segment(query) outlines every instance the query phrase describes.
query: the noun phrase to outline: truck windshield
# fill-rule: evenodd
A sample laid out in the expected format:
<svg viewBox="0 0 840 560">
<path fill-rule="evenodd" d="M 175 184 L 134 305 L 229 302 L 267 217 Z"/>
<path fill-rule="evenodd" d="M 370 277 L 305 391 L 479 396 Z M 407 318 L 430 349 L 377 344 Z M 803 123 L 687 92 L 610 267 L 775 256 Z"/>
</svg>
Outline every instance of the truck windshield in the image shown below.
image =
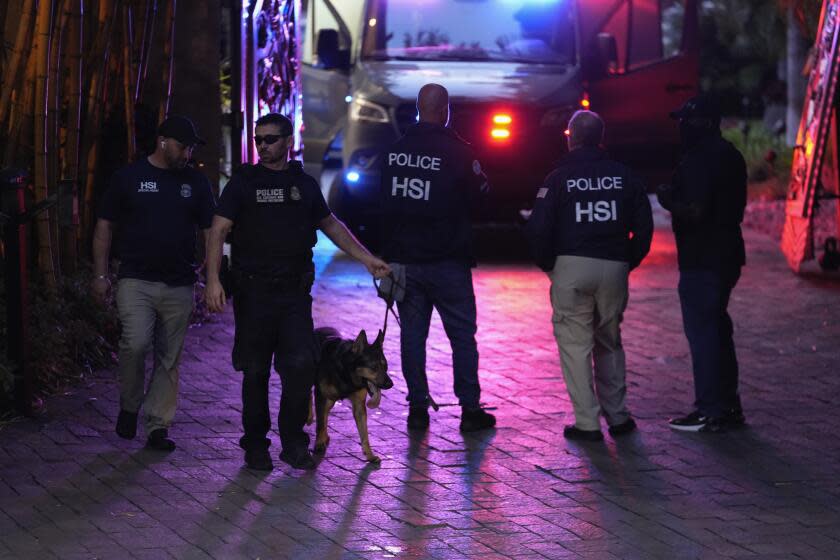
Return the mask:
<svg viewBox="0 0 840 560">
<path fill-rule="evenodd" d="M 572 64 L 575 59 L 575 40 L 574 11 L 571 0 L 371 0 L 366 17 L 361 57 L 369 59 L 501 61 L 542 64 Z"/>
</svg>

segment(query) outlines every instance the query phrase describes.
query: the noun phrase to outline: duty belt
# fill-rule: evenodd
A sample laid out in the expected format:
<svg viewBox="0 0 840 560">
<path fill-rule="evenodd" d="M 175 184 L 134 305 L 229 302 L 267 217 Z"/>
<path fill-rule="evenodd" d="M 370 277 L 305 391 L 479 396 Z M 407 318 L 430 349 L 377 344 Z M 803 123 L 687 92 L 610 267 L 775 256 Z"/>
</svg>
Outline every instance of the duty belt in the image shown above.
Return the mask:
<svg viewBox="0 0 840 560">
<path fill-rule="evenodd" d="M 291 273 L 279 275 L 253 274 L 240 271 L 231 271 L 237 286 L 246 289 L 250 287 L 266 289 L 277 292 L 293 292 L 300 291 L 309 292 L 314 280 L 314 272 L 309 271 L 305 272 Z"/>
</svg>

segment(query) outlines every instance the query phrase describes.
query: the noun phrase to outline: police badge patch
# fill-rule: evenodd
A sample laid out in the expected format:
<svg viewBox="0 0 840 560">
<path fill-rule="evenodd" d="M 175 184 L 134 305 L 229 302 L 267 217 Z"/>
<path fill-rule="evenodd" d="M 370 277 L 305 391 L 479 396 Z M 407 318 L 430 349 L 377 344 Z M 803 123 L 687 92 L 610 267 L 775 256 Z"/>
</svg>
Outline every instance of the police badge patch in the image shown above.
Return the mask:
<svg viewBox="0 0 840 560">
<path fill-rule="evenodd" d="M 180 189 L 180 193 L 183 198 L 187 198 L 191 197 L 191 185 L 187 184 L 182 184 Z"/>
<path fill-rule="evenodd" d="M 478 160 L 474 160 L 472 164 L 472 168 L 475 175 L 480 175 L 482 171 L 481 166 Z"/>
<path fill-rule="evenodd" d="M 297 186 L 292 186 L 290 192 L 290 198 L 295 201 L 297 201 L 301 200 L 301 194 Z"/>
</svg>

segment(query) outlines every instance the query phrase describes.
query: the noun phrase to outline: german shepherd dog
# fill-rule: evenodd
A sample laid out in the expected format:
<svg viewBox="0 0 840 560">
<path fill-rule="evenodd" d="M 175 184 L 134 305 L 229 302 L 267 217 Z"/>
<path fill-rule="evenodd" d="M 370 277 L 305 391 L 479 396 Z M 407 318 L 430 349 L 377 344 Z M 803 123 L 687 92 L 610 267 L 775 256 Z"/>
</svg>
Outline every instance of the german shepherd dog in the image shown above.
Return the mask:
<svg viewBox="0 0 840 560">
<path fill-rule="evenodd" d="M 315 455 L 324 455 L 330 440 L 327 430 L 328 416 L 336 401 L 349 398 L 352 404 L 353 413 L 365 457 L 368 462 L 378 463 L 381 459 L 372 452 L 369 442 L 365 404 L 372 409 L 380 406 L 381 390 L 393 388 L 393 383 L 387 373 L 387 362 L 383 352 L 384 333 L 380 330 L 374 344 L 369 344 L 364 330 L 353 340 L 342 339 L 337 330 L 326 327 L 314 331 L 320 354 L 317 369 L 314 390 L 314 412 L 316 427 Z M 311 406 L 308 424 L 312 423 L 313 410 Z"/>
</svg>

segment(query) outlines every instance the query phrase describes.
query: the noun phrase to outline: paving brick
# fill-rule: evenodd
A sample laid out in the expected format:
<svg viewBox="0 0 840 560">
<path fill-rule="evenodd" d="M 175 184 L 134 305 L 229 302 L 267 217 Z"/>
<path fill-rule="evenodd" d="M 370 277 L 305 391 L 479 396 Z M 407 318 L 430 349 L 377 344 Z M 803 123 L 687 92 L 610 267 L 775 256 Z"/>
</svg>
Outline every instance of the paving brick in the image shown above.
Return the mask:
<svg viewBox="0 0 840 560">
<path fill-rule="evenodd" d="M 143 433 L 133 443 L 118 439 L 112 431 L 118 405 L 114 372 L 97 372 L 83 387 L 49 402 L 49 418 L 11 423 L 0 432 L 0 558 L 344 558 L 348 559 L 575 558 L 831 558 L 840 545 L 840 485 L 836 478 L 840 447 L 824 419 L 834 417 L 840 379 L 835 373 L 840 356 L 840 285 L 794 276 L 788 271 L 774 241 L 747 231 L 749 263 L 731 301 L 741 368 L 742 396 L 749 423 L 745 429 L 720 435 L 680 434 L 667 429 L 666 418 L 690 410 L 693 393 L 688 348 L 682 330 L 672 236 L 658 229 L 650 258 L 631 276 L 631 295 L 623 329 L 628 369 L 628 402 L 641 428 L 635 435 L 590 446 L 564 441 L 561 428 L 573 418 L 551 332 L 547 277 L 521 260 L 493 258 L 474 270 L 478 308 L 483 400 L 499 418 L 496 431 L 465 436 L 458 432 L 458 410 L 452 388 L 450 348 L 436 314 L 430 331 L 428 371 L 432 393 L 441 406 L 427 435 L 410 435 L 405 428 L 406 404 L 399 354 L 399 327 L 391 322 L 384 348 L 396 387 L 385 393 L 381 407 L 369 415 L 371 443 L 384 460 L 378 467 L 363 461 L 349 405 L 340 402 L 331 416 L 331 446 L 315 473 L 296 472 L 278 461 L 273 473 L 257 474 L 243 469 L 239 446 L 240 376 L 228 364 L 233 322 L 230 311 L 189 331 L 182 360 L 180 405 L 171 433 L 179 448 L 167 456 L 142 449 Z M 316 247 L 315 323 L 336 327 L 349 337 L 363 327 L 371 334 L 380 326 L 384 309 L 363 269 L 323 242 Z M 280 399 L 276 375 L 270 391 L 273 411 Z M 271 451 L 279 451 L 275 430 Z"/>
</svg>

